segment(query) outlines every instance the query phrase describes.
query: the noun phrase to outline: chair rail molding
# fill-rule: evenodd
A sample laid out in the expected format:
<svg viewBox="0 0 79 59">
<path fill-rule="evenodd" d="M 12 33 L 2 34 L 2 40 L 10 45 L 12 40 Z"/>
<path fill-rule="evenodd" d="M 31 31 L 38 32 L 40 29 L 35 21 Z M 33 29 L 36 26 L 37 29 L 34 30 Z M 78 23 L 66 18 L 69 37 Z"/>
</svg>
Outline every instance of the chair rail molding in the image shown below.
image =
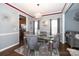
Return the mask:
<svg viewBox="0 0 79 59">
<path fill-rule="evenodd" d="M 10 33 L 1 33 L 0 36 L 4 36 L 16 34 L 19 34 L 19 32 L 12 32 Z"/>
</svg>

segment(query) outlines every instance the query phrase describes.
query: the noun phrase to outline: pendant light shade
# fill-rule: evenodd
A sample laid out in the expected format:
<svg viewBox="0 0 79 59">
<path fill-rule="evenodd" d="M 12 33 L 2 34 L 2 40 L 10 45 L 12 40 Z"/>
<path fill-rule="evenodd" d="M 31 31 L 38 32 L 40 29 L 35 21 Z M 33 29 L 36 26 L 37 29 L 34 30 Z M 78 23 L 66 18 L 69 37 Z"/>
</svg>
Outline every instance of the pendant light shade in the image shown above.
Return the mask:
<svg viewBox="0 0 79 59">
<path fill-rule="evenodd" d="M 42 16 L 42 14 L 40 13 L 36 13 L 35 16 L 35 18 L 41 18 Z"/>
</svg>

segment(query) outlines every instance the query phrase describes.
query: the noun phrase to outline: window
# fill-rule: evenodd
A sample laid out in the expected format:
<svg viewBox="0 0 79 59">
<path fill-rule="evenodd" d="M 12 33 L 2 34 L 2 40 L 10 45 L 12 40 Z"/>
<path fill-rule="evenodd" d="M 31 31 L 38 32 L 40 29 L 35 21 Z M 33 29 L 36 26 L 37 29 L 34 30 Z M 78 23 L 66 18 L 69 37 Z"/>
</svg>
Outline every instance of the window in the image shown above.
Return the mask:
<svg viewBox="0 0 79 59">
<path fill-rule="evenodd" d="M 51 23 L 51 27 L 52 31 L 51 29 L 52 33 L 53 34 L 57 34 L 58 29 L 57 31 L 57 29 L 58 25 L 57 27 L 58 23 L 57 25 L 57 20 L 52 20 Z"/>
<path fill-rule="evenodd" d="M 34 21 L 35 25 L 34 23 L 34 34 L 37 34 L 38 26 L 38 21 Z"/>
</svg>

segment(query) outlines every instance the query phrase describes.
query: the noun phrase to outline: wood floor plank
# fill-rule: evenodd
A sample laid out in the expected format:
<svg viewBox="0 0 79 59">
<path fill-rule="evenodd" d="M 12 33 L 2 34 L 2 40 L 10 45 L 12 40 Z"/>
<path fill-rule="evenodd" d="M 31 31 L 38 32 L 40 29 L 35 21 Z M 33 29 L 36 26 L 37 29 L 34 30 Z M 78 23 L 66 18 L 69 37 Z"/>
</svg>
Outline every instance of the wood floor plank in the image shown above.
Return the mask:
<svg viewBox="0 0 79 59">
<path fill-rule="evenodd" d="M 21 46 L 23 45 L 18 46 L 20 45 L 17 45 L 13 47 L 2 52 L 0 52 L 0 56 L 23 56 L 19 54 L 14 51 L 16 49 L 20 47 Z M 68 44 L 61 44 L 60 42 L 59 52 L 61 57 L 62 56 L 70 56 L 70 53 L 65 49 L 69 48 Z"/>
</svg>

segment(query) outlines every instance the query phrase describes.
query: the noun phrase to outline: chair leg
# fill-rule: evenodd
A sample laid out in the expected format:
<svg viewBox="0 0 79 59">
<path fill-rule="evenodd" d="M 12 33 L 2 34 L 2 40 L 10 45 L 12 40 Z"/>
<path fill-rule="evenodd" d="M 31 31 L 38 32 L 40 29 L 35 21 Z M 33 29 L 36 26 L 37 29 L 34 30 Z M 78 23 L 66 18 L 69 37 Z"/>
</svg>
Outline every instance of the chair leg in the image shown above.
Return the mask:
<svg viewBox="0 0 79 59">
<path fill-rule="evenodd" d="M 30 50 L 28 48 L 24 47 L 24 56 L 29 56 Z"/>
<path fill-rule="evenodd" d="M 28 49 L 27 54 L 27 56 L 31 56 L 31 52 L 30 49 Z"/>
<path fill-rule="evenodd" d="M 57 56 L 59 56 L 59 54 L 58 47 L 57 49 L 53 49 L 54 54 Z"/>
</svg>

